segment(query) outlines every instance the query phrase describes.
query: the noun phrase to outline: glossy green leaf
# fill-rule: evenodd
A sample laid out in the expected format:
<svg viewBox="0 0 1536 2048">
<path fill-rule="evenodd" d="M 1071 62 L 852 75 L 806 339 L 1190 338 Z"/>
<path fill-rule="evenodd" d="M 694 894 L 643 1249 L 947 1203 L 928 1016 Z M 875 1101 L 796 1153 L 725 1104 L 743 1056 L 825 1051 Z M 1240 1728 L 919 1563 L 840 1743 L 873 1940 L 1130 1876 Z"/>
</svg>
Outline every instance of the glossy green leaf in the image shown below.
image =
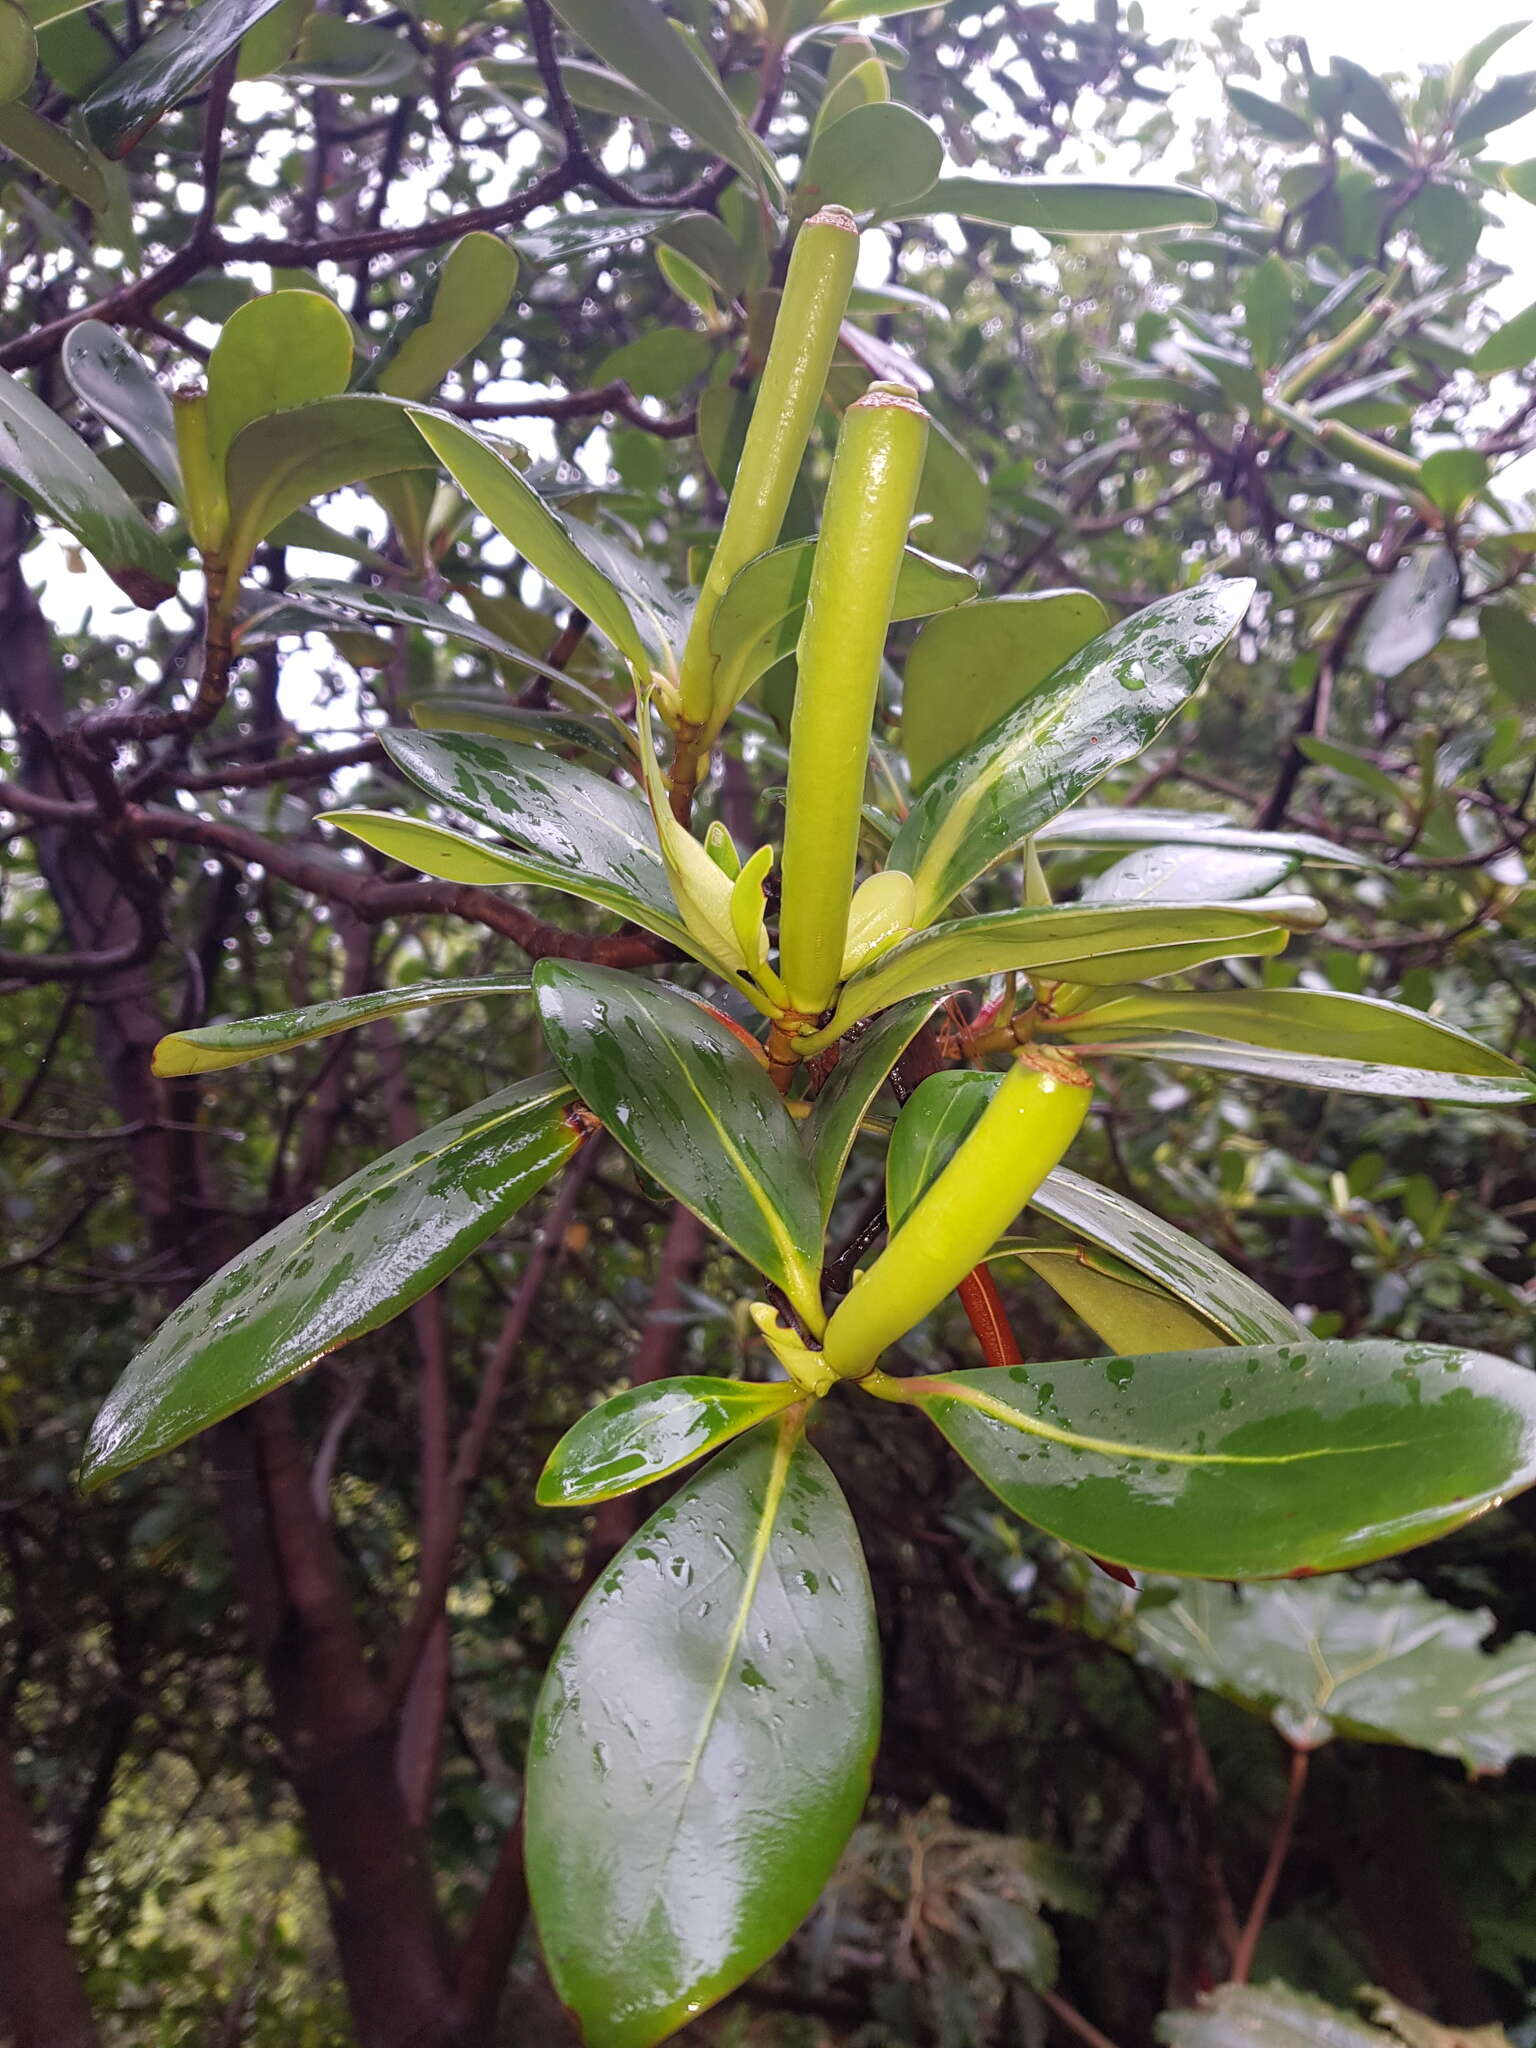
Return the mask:
<svg viewBox="0 0 1536 2048">
<path fill-rule="evenodd" d="M 154 31 L 81 105 L 90 139 L 109 157 L 121 157 L 158 122 L 163 114 L 199 89 L 224 57 L 236 48 L 244 34 L 275 7 L 278 0 L 204 0 Z"/>
<path fill-rule="evenodd" d="M 813 537 L 778 546 L 748 563 L 732 581 L 711 622 L 710 640 L 715 662 L 711 701 L 728 713 L 777 660 L 794 653 L 801 627 L 815 549 Z M 965 603 L 976 592 L 976 580 L 965 570 L 909 547 L 905 552 L 898 575 L 892 615 L 894 621 L 923 616 Z"/>
<path fill-rule="evenodd" d="M 1035 839 L 1039 847 L 1164 846 L 1204 846 L 1296 855 L 1300 860 L 1338 866 L 1375 866 L 1370 857 L 1310 833 L 1272 832 L 1247 826 L 1218 814 L 1171 811 L 1140 805 L 1131 810 L 1083 805 L 1047 822 Z"/>
<path fill-rule="evenodd" d="M 76 536 L 136 604 L 151 608 L 174 593 L 179 566 L 163 538 L 149 526 L 107 468 L 27 387 L 7 372 L 0 371 L 0 480 Z"/>
<path fill-rule="evenodd" d="M 685 209 L 644 210 L 621 207 L 606 207 L 561 214 L 536 226 L 521 226 L 516 239 L 520 252 L 531 261 L 554 267 L 595 252 L 656 235 L 685 217 Z"/>
<path fill-rule="evenodd" d="M 1262 896 L 1295 873 L 1302 859 L 1298 853 L 1174 844 L 1146 847 L 1130 854 L 1083 884 L 1080 898 L 1086 902 L 1140 902 L 1237 901 Z"/>
<path fill-rule="evenodd" d="M 1062 1361 L 896 1382 L 902 1399 L 920 1405 L 978 1476 L 1014 1511 L 1061 1539 L 1129 1568 L 1233 1580 L 1349 1568 L 1445 1534 L 1536 1480 L 1536 1376 L 1484 1354 L 1447 1347 L 1369 1340 Z"/>
<path fill-rule="evenodd" d="M 1206 583 L 1162 600 L 1088 643 L 974 745 L 934 775 L 897 834 L 887 864 L 913 875 L 918 886 L 918 921 L 929 921 L 958 893 L 1098 781 L 1109 769 L 1138 755 L 1193 693 L 1246 612 L 1254 586 L 1245 580 Z"/>
<path fill-rule="evenodd" d="M 1536 109 L 1536 72 L 1510 73 L 1500 78 L 1485 92 L 1473 100 L 1456 122 L 1452 139 L 1459 148 L 1477 142 L 1499 129 L 1524 118 Z"/>
<path fill-rule="evenodd" d="M 1167 2048 L 1512 2048 L 1507 2036 L 1498 2026 L 1444 2028 L 1379 1993 L 1364 1995 L 1376 1998 L 1378 2016 L 1388 2024 L 1380 2027 L 1276 1981 L 1262 1986 L 1223 1984 L 1207 1995 L 1197 2010 L 1174 2010 L 1158 2016 L 1155 2038 Z"/>
<path fill-rule="evenodd" d="M 427 698 L 415 700 L 410 707 L 412 722 L 423 731 L 480 734 L 557 749 L 578 748 L 615 765 L 628 766 L 634 758 L 617 729 L 603 721 L 571 714 L 522 710 L 506 696 L 489 692 L 439 691 Z"/>
<path fill-rule="evenodd" d="M 656 325 L 605 355 L 591 375 L 593 384 L 600 386 L 616 380 L 626 383 L 634 394 L 672 400 L 705 374 L 716 351 L 711 337 L 691 327 Z"/>
<path fill-rule="evenodd" d="M 367 385 L 391 396 L 415 401 L 430 396 L 454 367 L 481 345 L 506 313 L 518 275 L 518 257 L 510 245 L 494 234 L 475 231 L 457 242 L 442 261 L 421 318 L 400 323 L 370 368 Z"/>
<path fill-rule="evenodd" d="M 315 498 L 374 477 L 434 466 L 404 403 L 379 395 L 347 393 L 257 419 L 236 434 L 224 465 L 233 521 L 227 550 L 233 566 L 242 567 L 263 537 Z"/>
<path fill-rule="evenodd" d="M 369 587 L 337 580 L 312 578 L 294 582 L 291 589 L 296 596 L 313 598 L 336 614 L 338 623 L 345 623 L 347 614 L 393 626 L 405 626 L 441 634 L 564 685 L 570 678 L 523 648 L 449 606 L 404 591 Z"/>
<path fill-rule="evenodd" d="M 1305 758 L 1367 788 L 1388 807 L 1389 813 L 1404 808 L 1407 792 L 1369 756 L 1358 750 L 1320 739 L 1313 734 L 1299 734 L 1294 742 Z"/>
<path fill-rule="evenodd" d="M 844 1046 L 836 1066 L 821 1089 L 800 1129 L 818 1186 L 823 1223 L 830 1217 L 844 1168 L 863 1119 L 894 1066 L 936 1006 L 935 997 L 921 996 L 893 1006 L 870 1024 L 861 1035 Z"/>
<path fill-rule="evenodd" d="M 1226 91 L 1233 108 L 1247 121 L 1273 140 L 1310 143 L 1315 139 L 1313 123 L 1294 110 L 1242 86 L 1228 84 Z"/>
<path fill-rule="evenodd" d="M 949 0 L 831 0 L 816 13 L 815 19 L 821 27 L 844 23 L 856 23 L 874 15 L 889 17 L 920 11 L 929 11 L 935 7 L 949 4 Z"/>
<path fill-rule="evenodd" d="M 67 131 L 38 114 L 33 108 L 18 99 L 0 103 L 0 148 L 48 179 L 98 214 L 106 211 L 111 197 L 103 163 L 97 153 L 82 146 Z"/>
<path fill-rule="evenodd" d="M 1172 1296 L 1102 1252 L 1078 1246 L 1060 1247 L 1020 1247 L 1013 1255 L 1049 1286 L 1098 1339 L 1125 1354 L 1151 1354 L 1217 1348 L 1228 1342 L 1223 1334 Z"/>
<path fill-rule="evenodd" d="M 698 269 L 726 300 L 737 297 L 747 288 L 748 272 L 741 248 L 723 221 L 711 213 L 691 212 L 682 215 L 662 230 L 657 239 L 664 246 Z"/>
<path fill-rule="evenodd" d="M 562 520 L 543 502 L 499 449 L 454 420 L 420 411 L 411 414 L 423 438 L 474 504 L 533 567 L 607 635 L 642 675 L 650 673 L 650 659 L 625 600 L 612 581 L 589 561 Z"/>
<path fill-rule="evenodd" d="M 1536 1754 L 1536 1635 L 1515 1636 L 1490 1653 L 1481 1647 L 1495 1625 L 1489 1610 L 1448 1607 L 1411 1583 L 1365 1585 L 1341 1578 L 1301 1584 L 1246 1588 L 1238 1594 L 1201 1584 L 1179 1586 L 1176 1597 L 1137 1616 L 1137 1637 L 1158 1663 L 1271 1719 L 1288 1744 L 1311 1751 L 1339 1735 L 1358 1740 L 1392 1742 L 1455 1758 L 1474 1772 L 1502 1771 L 1516 1756 Z"/>
<path fill-rule="evenodd" d="M 868 1577 L 853 1520 L 831 1474 L 788 1416 L 728 1448 L 651 1519 L 595 1584 L 556 1651 L 540 1694 L 530 1743 L 526 1812 L 528 1888 L 556 1992 L 577 2015 L 590 2048 L 652 2048 L 737 1985 L 777 1949 L 816 1903 L 865 1802 L 879 1719 L 879 1649 Z"/>
<path fill-rule="evenodd" d="M 334 301 L 319 291 L 283 290 L 249 300 L 227 320 L 207 366 L 209 452 L 215 464 L 222 462 L 236 435 L 255 420 L 343 393 L 352 370 L 353 342 L 350 324 Z"/>
<path fill-rule="evenodd" d="M 0 104 L 16 101 L 29 89 L 36 74 L 38 59 L 36 32 L 32 21 L 13 0 L 0 0 Z"/>
<path fill-rule="evenodd" d="M 1102 1247 L 1156 1281 L 1234 1343 L 1253 1344 L 1281 1343 L 1306 1336 L 1304 1326 L 1258 1285 L 1203 1244 L 1117 1192 L 1104 1188 L 1065 1168 L 1056 1169 L 1033 1198 L 1031 1206 L 1060 1225 Z"/>
<path fill-rule="evenodd" d="M 60 363 L 76 395 L 133 448 L 176 501 L 182 491 L 172 404 L 145 361 L 110 327 L 99 321 L 85 320 L 70 329 L 60 351 Z"/>
<path fill-rule="evenodd" d="M 429 794 L 538 857 L 546 884 L 602 902 L 649 928 L 691 945 L 677 911 L 649 809 L 639 795 L 558 756 L 488 736 L 390 731 L 381 736 L 394 763 Z"/>
<path fill-rule="evenodd" d="M 686 1376 L 650 1383 L 616 1394 L 582 1417 L 561 1439 L 548 1459 L 538 1482 L 537 1499 L 544 1507 L 583 1506 L 626 1494 L 678 1471 L 806 1397 L 794 1382 L 749 1383 L 712 1377 Z"/>
<path fill-rule="evenodd" d="M 924 466 L 918 491 L 913 532 L 926 550 L 955 562 L 971 563 L 985 547 L 990 519 L 991 502 L 989 484 L 970 456 L 939 419 L 931 418 Z"/>
<path fill-rule="evenodd" d="M 421 92 L 426 86 L 426 68 L 409 39 L 397 31 L 345 20 L 327 12 L 314 12 L 306 23 L 297 55 L 280 69 L 282 79 L 344 93 L 409 95 Z"/>
<path fill-rule="evenodd" d="M 82 1484 L 94 1487 L 240 1410 L 347 1341 L 390 1320 L 442 1280 L 526 1202 L 575 1151 L 580 1133 L 570 1118 L 571 1090 L 548 1074 L 500 1092 L 382 1156 L 299 1211 L 235 1258 L 177 1308 L 128 1367 L 96 1419 L 83 1457 Z"/>
<path fill-rule="evenodd" d="M 1481 606 L 1478 615 L 1484 658 L 1490 680 L 1498 692 L 1510 703 L 1518 707 L 1536 706 L 1536 624 L 1517 606 L 1508 602 Z"/>
<path fill-rule="evenodd" d="M 232 1020 L 168 1034 L 154 1047 L 153 1072 L 162 1077 L 200 1074 L 236 1067 L 382 1019 L 420 1008 L 529 992 L 526 976 L 492 975 L 458 980 L 422 980 L 399 988 L 340 998 L 301 1008 L 253 1018 Z"/>
<path fill-rule="evenodd" d="M 657 103 L 606 67 L 578 59 L 562 57 L 560 74 L 575 106 L 617 118 L 652 122 L 663 127 L 671 126 L 669 118 Z M 482 60 L 476 67 L 484 83 L 508 92 L 520 102 L 543 91 L 542 80 L 537 63 L 530 60 Z"/>
<path fill-rule="evenodd" d="M 914 790 L 1023 701 L 1033 689 L 1109 625 L 1108 614 L 1102 602 L 1084 590 L 1062 590 L 982 599 L 937 616 L 921 630 L 908 655 L 903 675 L 902 738 Z"/>
<path fill-rule="evenodd" d="M 1356 657 L 1369 674 L 1386 679 L 1394 678 L 1438 646 L 1459 606 L 1461 591 L 1456 559 L 1448 547 L 1435 545 L 1418 549 L 1402 561 L 1376 592 L 1363 619 L 1355 644 Z"/>
<path fill-rule="evenodd" d="M 942 923 L 901 942 L 848 979 L 827 1027 L 802 1041 L 806 1052 L 819 1050 L 860 1019 L 914 994 L 1009 971 L 1099 985 L 1171 974 L 1212 959 L 1269 955 L 1282 951 L 1296 922 L 1315 923 L 1311 899 L 1267 898 L 1248 905 L 1083 905 L 1016 909 Z"/>
<path fill-rule="evenodd" d="M 772 199 L 781 191 L 770 157 L 748 127 L 714 72 L 687 38 L 680 35 L 653 0 L 554 0 L 555 10 L 570 31 L 606 64 L 667 112 L 667 117 L 707 151 L 733 165 Z"/>
<path fill-rule="evenodd" d="M 814 1331 L 820 1328 L 821 1218 L 815 1180 L 793 1122 L 761 1065 L 726 1024 L 705 1006 L 672 988 L 613 971 L 550 959 L 534 971 L 535 996 L 551 1053 L 589 1107 L 640 1165 L 779 1287 Z"/>
<path fill-rule="evenodd" d="M 1510 1059 L 1461 1030 L 1414 1009 L 1367 996 L 1299 989 L 1247 989 L 1201 992 L 1136 989 L 1090 1001 L 1072 1019 L 1052 1021 L 1052 1035 L 1112 1043 L 1121 1037 L 1163 1033 L 1191 1033 L 1281 1053 L 1292 1059 L 1310 1055 L 1333 1061 L 1377 1064 L 1393 1069 L 1392 1092 L 1418 1092 L 1402 1085 L 1405 1069 L 1417 1069 L 1416 1081 L 1426 1074 L 1494 1080 L 1512 1091 L 1507 1099 L 1522 1100 L 1536 1093 L 1536 1079 Z"/>
<path fill-rule="evenodd" d="M 1348 1094 L 1388 1096 L 1403 1100 L 1455 1102 L 1491 1108 L 1516 1106 L 1536 1098 L 1536 1083 L 1520 1072 L 1496 1075 L 1464 1073 L 1390 1065 L 1254 1045 L 1186 1032 L 1159 1032 L 1147 1027 L 1126 1026 L 1123 1036 L 1111 1026 L 1091 1035 L 1091 1043 L 1104 1045 L 1112 1054 L 1247 1076 L 1258 1080 Z M 1069 1035 L 1079 1047 L 1090 1042 L 1088 1033 Z"/>
<path fill-rule="evenodd" d="M 904 211 L 933 187 L 943 166 L 943 145 L 938 135 L 920 115 L 898 102 L 883 100 L 856 107 L 817 129 L 796 184 L 795 209 L 803 217 L 825 204 L 841 204 L 856 214 L 879 213 L 889 215 Z"/>
<path fill-rule="evenodd" d="M 941 178 L 924 197 L 919 218 L 949 213 L 964 219 L 1007 228 L 1029 228 L 1041 233 L 1062 235 L 1128 233 L 1188 225 L 1208 225 L 1216 219 L 1215 205 L 1207 196 L 1182 185 L 1049 176 L 990 179 L 959 175 Z"/>
<path fill-rule="evenodd" d="M 1536 303 L 1498 326 L 1472 355 L 1472 366 L 1480 375 L 1491 376 L 1504 372 L 1521 370 L 1536 359 Z"/>
<path fill-rule="evenodd" d="M 1440 450 L 1424 458 L 1420 473 L 1423 488 L 1433 503 L 1450 517 L 1458 517 L 1468 504 L 1487 484 L 1490 473 L 1489 459 L 1473 447 Z"/>
</svg>

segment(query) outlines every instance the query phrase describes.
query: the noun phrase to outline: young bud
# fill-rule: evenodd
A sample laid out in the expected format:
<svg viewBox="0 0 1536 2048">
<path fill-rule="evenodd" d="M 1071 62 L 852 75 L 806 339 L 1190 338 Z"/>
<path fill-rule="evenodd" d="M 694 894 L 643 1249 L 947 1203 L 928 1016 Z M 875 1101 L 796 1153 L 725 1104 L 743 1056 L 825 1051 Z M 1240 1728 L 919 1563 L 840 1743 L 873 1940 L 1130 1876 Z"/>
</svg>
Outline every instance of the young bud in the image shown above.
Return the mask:
<svg viewBox="0 0 1536 2048">
<path fill-rule="evenodd" d="M 824 389 L 852 285 L 860 241 L 856 222 L 847 209 L 828 205 L 807 221 L 794 242 L 768 354 L 720 537 L 701 587 L 680 672 L 682 718 L 698 728 L 709 726 L 714 667 L 709 635 L 714 613 L 735 575 L 751 560 L 776 544 Z"/>
<path fill-rule="evenodd" d="M 875 385 L 844 414 L 797 652 L 798 680 L 791 730 L 780 930 L 780 970 L 794 1008 L 810 1017 L 825 1009 L 839 981 L 844 958 L 870 737 L 886 634 L 926 450 L 927 416 L 914 394 L 904 386 Z"/>
<path fill-rule="evenodd" d="M 929 1314 L 982 1260 L 1068 1150 L 1086 1118 L 1092 1094 L 1092 1081 L 1075 1060 L 1044 1047 L 1022 1051 L 983 1115 L 889 1241 L 885 1250 L 835 1311 L 824 1335 L 824 1363 L 841 1377 L 858 1377 L 869 1371 L 881 1353 Z"/>
<path fill-rule="evenodd" d="M 179 462 L 182 480 L 183 510 L 194 545 L 204 557 L 219 553 L 227 535 L 229 512 L 223 479 L 210 451 L 206 393 L 201 384 L 177 389 L 173 394 L 173 409 Z"/>
</svg>

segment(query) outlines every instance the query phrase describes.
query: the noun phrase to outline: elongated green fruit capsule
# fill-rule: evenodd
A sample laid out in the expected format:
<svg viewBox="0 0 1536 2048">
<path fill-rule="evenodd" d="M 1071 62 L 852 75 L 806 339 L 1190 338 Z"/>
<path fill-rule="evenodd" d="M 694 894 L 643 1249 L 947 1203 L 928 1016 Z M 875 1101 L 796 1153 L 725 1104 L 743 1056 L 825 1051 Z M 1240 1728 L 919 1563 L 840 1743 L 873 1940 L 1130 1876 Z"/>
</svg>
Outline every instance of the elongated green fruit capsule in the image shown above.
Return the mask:
<svg viewBox="0 0 1536 2048">
<path fill-rule="evenodd" d="M 229 511 L 223 479 L 210 451 L 206 391 L 200 386 L 177 389 L 173 394 L 173 410 L 183 493 L 183 509 L 194 544 L 204 556 L 217 553 L 227 536 Z"/>
<path fill-rule="evenodd" d="M 784 849 L 780 972 L 794 1007 L 809 1017 L 824 1011 L 837 985 L 844 957 L 870 737 L 884 645 L 926 449 L 928 417 L 910 388 L 876 384 L 845 413 L 832 471 L 797 652 L 798 680 L 792 720 Z"/>
<path fill-rule="evenodd" d="M 1067 1151 L 1087 1117 L 1093 1083 L 1077 1062 L 1050 1049 L 1032 1046 L 1021 1053 L 978 1122 L 890 1240 L 887 1247 L 830 1318 L 823 1342 L 823 1361 L 841 1377 L 858 1377 L 870 1369 L 883 1351 L 928 1315 L 983 1259 Z"/>
<path fill-rule="evenodd" d="M 852 285 L 860 241 L 856 221 L 846 208 L 827 205 L 807 221 L 794 242 L 767 357 L 722 530 L 699 594 L 680 673 L 682 718 L 704 728 L 710 719 L 713 664 L 709 633 L 715 610 L 741 567 L 776 544 L 825 386 Z"/>
</svg>

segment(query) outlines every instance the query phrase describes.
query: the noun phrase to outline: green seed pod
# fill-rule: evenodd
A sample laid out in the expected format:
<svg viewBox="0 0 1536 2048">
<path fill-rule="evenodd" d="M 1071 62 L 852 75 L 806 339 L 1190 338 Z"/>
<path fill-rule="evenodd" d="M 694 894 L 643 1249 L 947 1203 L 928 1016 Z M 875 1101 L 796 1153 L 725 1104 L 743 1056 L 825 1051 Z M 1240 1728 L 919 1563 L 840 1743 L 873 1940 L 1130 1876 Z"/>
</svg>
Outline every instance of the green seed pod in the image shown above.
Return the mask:
<svg viewBox="0 0 1536 2048">
<path fill-rule="evenodd" d="M 36 73 L 38 58 L 36 34 L 31 22 L 14 0 L 0 0 L 0 103 L 17 100 L 28 90 Z"/>
<path fill-rule="evenodd" d="M 780 972 L 796 1010 L 813 1017 L 825 1009 L 838 983 L 845 951 L 871 728 L 885 640 L 926 450 L 928 416 L 907 386 L 875 385 L 845 413 L 831 476 L 797 653 L 798 682 L 792 719 L 783 864 Z"/>
<path fill-rule="evenodd" d="M 854 216 L 842 207 L 828 205 L 806 222 L 794 243 L 768 353 L 722 530 L 699 594 L 680 671 L 682 717 L 695 727 L 705 728 L 710 722 L 713 667 L 709 636 L 715 610 L 741 567 L 776 544 L 824 389 L 852 285 L 860 240 Z"/>
<path fill-rule="evenodd" d="M 1093 1083 L 1077 1062 L 1049 1048 L 1031 1047 L 1021 1053 L 978 1122 L 890 1240 L 887 1247 L 831 1317 L 824 1337 L 823 1362 L 841 1377 L 862 1377 L 884 1349 L 922 1321 L 983 1259 L 1067 1151 L 1087 1117 Z"/>
</svg>

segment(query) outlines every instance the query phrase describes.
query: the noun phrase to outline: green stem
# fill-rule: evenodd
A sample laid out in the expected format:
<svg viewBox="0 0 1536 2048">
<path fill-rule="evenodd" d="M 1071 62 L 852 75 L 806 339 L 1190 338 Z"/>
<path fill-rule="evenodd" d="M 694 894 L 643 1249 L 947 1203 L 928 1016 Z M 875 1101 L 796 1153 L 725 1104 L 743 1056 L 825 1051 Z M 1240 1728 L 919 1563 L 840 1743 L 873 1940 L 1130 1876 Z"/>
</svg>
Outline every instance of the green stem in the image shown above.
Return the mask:
<svg viewBox="0 0 1536 2048">
<path fill-rule="evenodd" d="M 793 1009 L 813 1017 L 826 1008 L 838 983 L 846 942 L 872 723 L 884 645 L 926 449 L 928 416 L 906 386 L 874 386 L 844 414 L 797 652 L 798 680 L 791 730 L 783 867 L 780 970 Z"/>
<path fill-rule="evenodd" d="M 722 530 L 698 597 L 680 669 L 681 721 L 698 735 L 706 733 L 711 721 L 713 668 L 709 633 L 716 609 L 740 568 L 776 544 L 825 386 L 852 284 L 860 244 L 855 218 L 845 208 L 828 205 L 807 221 L 794 243 L 770 345 Z"/>
</svg>

